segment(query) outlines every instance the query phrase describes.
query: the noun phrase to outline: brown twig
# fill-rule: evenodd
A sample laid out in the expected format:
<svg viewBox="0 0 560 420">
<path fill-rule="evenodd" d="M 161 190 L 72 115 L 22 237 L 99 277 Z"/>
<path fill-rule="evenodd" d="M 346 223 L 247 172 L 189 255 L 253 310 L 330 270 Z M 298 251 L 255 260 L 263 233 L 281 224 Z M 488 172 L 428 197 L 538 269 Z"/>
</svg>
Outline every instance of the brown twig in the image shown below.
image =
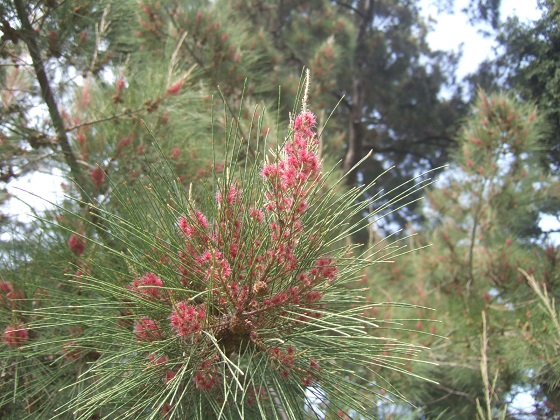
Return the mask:
<svg viewBox="0 0 560 420">
<path fill-rule="evenodd" d="M 130 117 L 140 113 L 146 109 L 144 107 L 134 110 L 128 110 L 118 114 L 116 114 L 106 117 L 101 118 L 94 120 L 84 122 L 65 129 L 66 132 L 70 132 L 85 126 L 88 126 L 100 123 L 109 121 L 123 117 L 128 116 Z"/>
</svg>

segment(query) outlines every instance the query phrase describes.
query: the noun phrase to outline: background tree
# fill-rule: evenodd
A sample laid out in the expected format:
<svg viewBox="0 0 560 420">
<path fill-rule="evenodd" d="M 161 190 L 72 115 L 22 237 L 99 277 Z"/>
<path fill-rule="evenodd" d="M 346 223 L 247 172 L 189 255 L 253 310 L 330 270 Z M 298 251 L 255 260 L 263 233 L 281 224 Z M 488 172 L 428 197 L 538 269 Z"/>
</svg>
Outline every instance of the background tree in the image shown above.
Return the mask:
<svg viewBox="0 0 560 420">
<path fill-rule="evenodd" d="M 496 41 L 504 48 L 495 60 L 483 63 L 478 73 L 472 80 L 487 89 L 506 88 L 513 89 L 520 94 L 524 100 L 533 101 L 537 104 L 546 118 L 549 130 L 543 144 L 548 151 L 543 157 L 543 165 L 549 165 L 551 171 L 557 171 L 559 167 L 558 134 L 559 121 L 558 112 L 559 107 L 558 93 L 560 89 L 558 85 L 558 67 L 560 54 L 558 50 L 559 18 L 559 7 L 556 1 L 539 1 L 539 7 L 542 12 L 542 17 L 534 22 L 522 22 L 519 17 L 511 17 L 500 24 Z"/>
<path fill-rule="evenodd" d="M 468 418 L 497 416 L 519 393 L 529 393 L 536 399 L 536 405 L 521 413 L 511 408 L 508 412 L 511 416 L 526 415 L 547 418 L 558 414 L 558 396 L 559 373 L 557 360 L 558 312 L 551 305 L 551 301 L 558 298 L 559 266 L 559 249 L 555 245 L 527 239 L 525 232 L 544 202 L 558 197 L 558 179 L 544 171 L 540 164 L 542 158 L 541 137 L 547 133 L 545 124 L 535 108 L 504 95 L 488 96 L 480 91 L 477 103 L 460 134 L 452 166 L 442 174 L 435 187 L 428 192 L 425 208 L 426 228 L 415 240 L 416 246 L 433 244 L 431 248 L 411 255 L 369 276 L 373 297 L 384 292 L 389 300 L 401 300 L 434 308 L 436 313 L 419 309 L 418 316 L 427 320 L 416 324 L 419 331 L 438 334 L 442 337 L 426 336 L 424 344 L 432 348 L 431 356 L 439 366 L 417 365 L 411 369 L 439 381 L 438 385 L 410 383 L 401 387 L 412 391 L 423 415 Z M 545 300 L 534 289 L 549 292 Z M 434 318 L 443 323 L 428 322 Z"/>
<path fill-rule="evenodd" d="M 161 62 L 173 70 L 175 78 L 161 68 L 162 79 L 167 74 L 159 93 L 150 92 L 133 103 L 117 103 L 110 118 L 123 117 L 128 121 L 140 118 L 144 108 L 151 113 L 164 109 L 159 101 L 162 91 L 192 71 L 192 66 L 196 64 L 197 93 L 204 97 L 224 95 L 231 107 L 239 104 L 243 96 L 271 104 L 277 101 L 278 86 L 296 86 L 303 65 L 310 68 L 316 81 L 313 94 L 326 114 L 318 116 L 323 120 L 334 110 L 329 126 L 330 144 L 324 146 L 343 161 L 347 171 L 370 150 L 374 152 L 362 170 L 347 177 L 350 184 L 374 179 L 381 170 L 396 165 L 386 181 L 388 187 L 393 188 L 410 177 L 447 162 L 447 152 L 466 107 L 458 91 L 446 100 L 439 95 L 442 88 L 453 91 L 453 76 L 458 57 L 439 51 L 432 51 L 426 41 L 428 27 L 421 17 L 418 5 L 405 1 L 376 2 L 372 1 L 345 2 L 335 1 L 298 2 L 207 1 L 169 2 L 120 3 L 116 5 L 96 6 L 84 2 L 72 7 L 65 3 L 38 3 L 34 13 L 49 24 L 38 39 L 65 35 L 61 40 L 50 41 L 64 51 L 67 36 L 79 47 L 60 67 L 71 69 L 72 75 L 89 75 L 85 88 L 116 83 L 117 75 L 122 76 L 121 85 L 144 80 L 138 71 L 148 71 L 143 64 L 149 57 L 140 53 L 168 54 Z M 11 2 L 6 2 L 6 45 L 11 49 L 10 39 L 14 34 Z M 59 28 L 61 22 L 76 20 L 80 13 L 88 16 L 88 32 L 69 24 Z M 282 95 L 283 110 L 289 110 L 296 92 L 286 88 Z M 495 16 L 496 4 L 481 3 L 480 16 Z M 405 211 L 391 216 L 401 225 L 418 214 Z M 133 22 L 123 11 L 135 10 L 138 20 Z M 176 103 L 167 112 L 184 115 L 179 109 Z M 120 102 L 126 96 L 115 91 L 112 96 Z M 121 136 L 125 139 L 138 130 L 131 128 Z M 75 129 L 68 134 L 81 134 L 89 129 L 86 123 L 80 133 Z M 12 164 L 4 170 L 6 176 L 14 171 Z M 21 156 L 13 151 L 5 150 L 8 156 Z M 197 137 L 197 133 L 182 133 L 187 137 Z M 57 61 L 49 59 L 47 65 L 55 66 Z M 241 88 L 246 77 L 249 82 L 245 89 Z M 97 15 L 86 12 L 94 7 Z M 16 73 L 6 81 L 17 80 Z M 39 137 L 53 134 L 40 132 Z M 104 120 L 108 115 L 95 115 Z M 79 12 L 71 15 L 75 6 Z"/>
</svg>

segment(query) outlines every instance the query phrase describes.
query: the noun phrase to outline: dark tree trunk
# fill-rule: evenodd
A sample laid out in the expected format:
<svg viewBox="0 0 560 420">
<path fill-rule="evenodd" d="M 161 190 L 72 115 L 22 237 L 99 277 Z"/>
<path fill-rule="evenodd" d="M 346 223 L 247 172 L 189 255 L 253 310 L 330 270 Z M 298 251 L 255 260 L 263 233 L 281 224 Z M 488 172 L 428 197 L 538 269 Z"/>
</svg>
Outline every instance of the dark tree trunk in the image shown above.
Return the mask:
<svg viewBox="0 0 560 420">
<path fill-rule="evenodd" d="M 363 82 L 365 76 L 364 72 L 367 67 L 367 58 L 368 54 L 366 38 L 371 28 L 373 21 L 374 0 L 363 0 L 358 4 L 356 15 L 359 20 L 359 28 L 356 43 L 356 50 L 354 56 L 354 62 L 352 86 L 352 96 L 350 99 L 351 112 L 350 110 L 347 149 L 343 164 L 343 169 L 347 174 L 346 181 L 348 185 L 353 186 L 356 184 L 356 171 L 348 173 L 360 160 L 363 156 L 364 132 L 363 124 L 365 97 Z"/>
</svg>

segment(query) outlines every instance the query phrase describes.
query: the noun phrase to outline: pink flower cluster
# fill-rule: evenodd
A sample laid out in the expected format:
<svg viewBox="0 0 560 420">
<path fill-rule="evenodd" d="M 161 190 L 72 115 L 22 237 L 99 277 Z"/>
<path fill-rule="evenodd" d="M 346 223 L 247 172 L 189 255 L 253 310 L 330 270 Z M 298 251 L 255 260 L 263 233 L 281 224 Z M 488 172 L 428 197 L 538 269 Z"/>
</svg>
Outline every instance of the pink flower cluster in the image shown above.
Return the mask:
<svg viewBox="0 0 560 420">
<path fill-rule="evenodd" d="M 162 335 L 161 328 L 158 322 L 146 316 L 142 316 L 135 324 L 134 328 L 134 332 L 139 342 L 140 341 L 154 341 L 162 339 Z"/>
<path fill-rule="evenodd" d="M 182 337 L 186 337 L 196 332 L 201 330 L 203 323 L 206 317 L 206 310 L 204 305 L 192 306 L 183 301 L 177 304 L 175 309 L 170 316 L 170 321 L 171 325 L 178 335 Z"/>
<path fill-rule="evenodd" d="M 215 364 L 216 358 L 204 361 L 198 368 L 193 378 L 196 388 L 201 390 L 208 391 L 212 390 L 217 385 L 217 381 L 220 377 L 219 373 Z"/>
<path fill-rule="evenodd" d="M 167 93 L 168 94 L 173 96 L 178 94 L 183 84 L 183 80 L 180 80 L 176 82 L 168 87 L 166 91 Z"/>
<path fill-rule="evenodd" d="M 295 349 L 291 346 L 287 346 L 286 350 L 282 350 L 277 347 L 274 347 L 268 351 L 273 361 L 279 365 L 280 370 L 280 374 L 285 380 L 289 377 L 291 369 L 295 366 Z"/>
<path fill-rule="evenodd" d="M 22 325 L 8 325 L 4 331 L 3 340 L 5 344 L 9 347 L 16 348 L 23 346 L 27 342 L 29 338 L 29 334 L 27 329 Z"/>
<path fill-rule="evenodd" d="M 265 387 L 251 387 L 248 392 L 248 395 L 246 399 L 247 404 L 252 405 L 256 403 L 257 398 L 262 400 L 268 396 L 268 394 Z"/>
<path fill-rule="evenodd" d="M 149 299 L 159 300 L 163 298 L 164 296 L 163 282 L 160 277 L 153 273 L 146 273 L 142 278 L 134 280 L 128 288 Z"/>
<path fill-rule="evenodd" d="M 92 170 L 90 177 L 92 182 L 97 189 L 100 189 L 103 184 L 104 184 L 105 180 L 105 172 L 99 167 L 97 167 Z"/>
<path fill-rule="evenodd" d="M 17 306 L 19 302 L 24 300 L 25 298 L 23 291 L 14 288 L 10 282 L 6 281 L 2 281 L 0 284 L 0 305 L 9 308 L 13 309 Z"/>
<path fill-rule="evenodd" d="M 199 346 L 199 361 L 192 367 L 194 386 L 201 391 L 211 391 L 221 382 L 219 364 L 222 354 L 236 353 L 248 346 L 268 357 L 283 379 L 296 378 L 307 387 L 316 379 L 317 363 L 298 357 L 294 346 L 288 345 L 284 348 L 269 345 L 267 341 L 283 331 L 287 333 L 312 318 L 320 318 L 326 287 L 336 279 L 338 270 L 334 261 L 316 254 L 323 246 L 319 235 L 309 236 L 305 229 L 305 218 L 310 194 L 320 177 L 321 164 L 317 151 L 317 141 L 314 129 L 316 122 L 313 113 L 305 111 L 295 117 L 290 138 L 277 161 L 266 165 L 262 171 L 264 189 L 241 188 L 233 181 L 219 187 L 215 199 L 215 212 L 210 219 L 200 210 L 192 209 L 178 219 L 178 230 L 182 244 L 177 259 L 168 254 L 159 258 L 160 264 L 170 264 L 178 275 L 182 288 L 176 286 L 170 278 L 169 288 L 165 288 L 162 279 L 154 273 L 148 273 L 129 284 L 128 289 L 143 299 L 169 306 L 169 318 L 157 319 L 140 314 L 132 330 L 138 342 L 153 342 L 174 336 L 181 347 Z M 170 360 L 166 355 L 152 356 L 164 365 Z M 164 383 L 175 375 L 174 370 L 166 369 Z M 223 351 L 218 352 L 214 346 L 217 341 Z M 250 206 L 245 203 L 264 202 L 264 204 Z M 263 201 L 254 194 L 264 194 Z"/>
<path fill-rule="evenodd" d="M 0 306 L 13 310 L 17 308 L 25 299 L 25 295 L 23 291 L 14 288 L 11 282 L 7 281 L 2 281 L 0 284 Z M 2 337 L 4 342 L 8 347 L 15 348 L 21 347 L 22 345 L 26 344 L 29 338 L 29 331 L 20 323 L 14 323 L 7 326 L 5 329 Z"/>
<path fill-rule="evenodd" d="M 200 267 L 195 272 L 202 274 L 204 279 L 207 281 L 214 280 L 221 280 L 226 281 L 229 277 L 231 273 L 231 267 L 228 261 L 218 249 L 211 249 L 206 251 L 201 255 L 195 258 Z"/>
<path fill-rule="evenodd" d="M 74 254 L 78 256 L 82 255 L 85 251 L 86 247 L 86 243 L 84 238 L 83 237 L 79 235 L 74 234 L 69 237 L 68 245 L 70 249 Z"/>
<path fill-rule="evenodd" d="M 295 118 L 293 128 L 294 132 L 292 141 L 287 142 L 284 149 L 286 157 L 274 163 L 265 166 L 262 172 L 263 176 L 268 179 L 272 186 L 275 193 L 279 194 L 282 191 L 287 191 L 293 194 L 303 194 L 306 181 L 316 179 L 320 174 L 321 165 L 316 150 L 318 142 L 315 136 L 314 129 L 316 122 L 315 116 L 310 111 L 304 111 Z M 282 195 L 277 195 L 274 199 L 281 197 L 285 199 L 289 198 Z"/>
</svg>

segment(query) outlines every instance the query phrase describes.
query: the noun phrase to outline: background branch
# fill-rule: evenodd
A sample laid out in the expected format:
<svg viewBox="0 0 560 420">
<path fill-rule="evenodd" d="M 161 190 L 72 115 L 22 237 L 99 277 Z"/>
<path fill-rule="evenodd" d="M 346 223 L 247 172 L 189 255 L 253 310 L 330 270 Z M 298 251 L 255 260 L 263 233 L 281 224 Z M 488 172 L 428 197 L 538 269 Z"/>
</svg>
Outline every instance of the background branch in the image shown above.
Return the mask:
<svg viewBox="0 0 560 420">
<path fill-rule="evenodd" d="M 33 66 L 41 91 L 41 96 L 47 106 L 52 123 L 56 133 L 57 143 L 61 148 L 65 161 L 69 168 L 74 181 L 77 185 L 81 200 L 88 208 L 88 212 L 91 216 L 91 220 L 100 235 L 110 247 L 114 244 L 102 222 L 91 198 L 86 192 L 85 188 L 89 183 L 82 171 L 75 156 L 67 136 L 64 121 L 53 93 L 41 54 L 40 49 L 36 41 L 36 35 L 30 22 L 29 18 L 22 0 L 13 0 L 21 26 L 20 38 L 23 40 L 27 47 L 32 60 Z"/>
</svg>

